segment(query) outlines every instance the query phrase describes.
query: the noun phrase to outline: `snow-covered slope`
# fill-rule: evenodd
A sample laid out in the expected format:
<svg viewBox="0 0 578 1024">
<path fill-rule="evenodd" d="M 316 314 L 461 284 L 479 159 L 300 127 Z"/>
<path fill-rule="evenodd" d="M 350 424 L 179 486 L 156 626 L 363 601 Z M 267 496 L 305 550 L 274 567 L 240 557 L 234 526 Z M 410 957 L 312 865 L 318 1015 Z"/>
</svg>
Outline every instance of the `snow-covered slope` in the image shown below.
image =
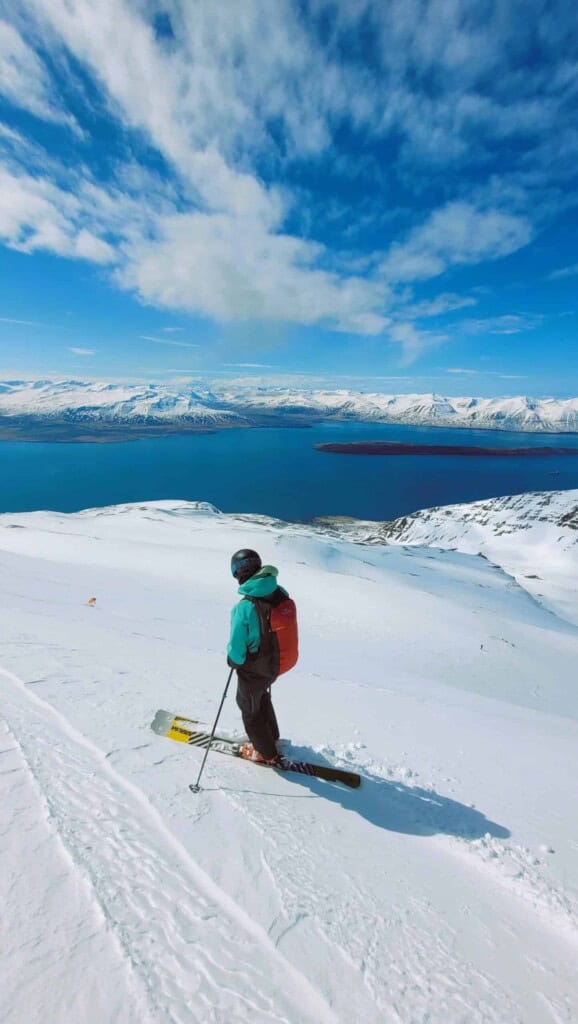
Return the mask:
<svg viewBox="0 0 578 1024">
<path fill-rule="evenodd" d="M 347 390 L 331 391 L 257 387 L 214 381 L 210 387 L 200 381 L 191 389 L 179 391 L 169 385 L 92 383 L 73 381 L 0 382 L 0 416 L 63 419 L 74 422 L 157 423 L 190 423 L 222 425 L 258 422 L 263 415 L 306 416 L 322 419 L 354 420 L 371 422 L 500 429 L 537 432 L 578 432 L 578 398 L 562 400 L 521 397 L 488 399 L 482 398 L 449 398 L 436 395 L 395 395 L 358 393 Z"/>
<path fill-rule="evenodd" d="M 578 625 L 578 490 L 555 492 L 539 492 L 492 499 L 470 503 L 426 509 L 394 521 L 381 523 L 339 522 L 334 527 L 340 536 L 366 543 L 394 543 L 442 548 L 483 555 L 509 573 L 537 599 Z"/>
<path fill-rule="evenodd" d="M 578 775 L 578 629 L 540 606 L 511 577 L 479 556 L 421 548 L 367 545 L 261 520 L 221 515 L 209 505 L 163 502 L 67 514 L 45 513 L 0 516 L 0 727 L 1 905 L 0 1018 L 4 1024 L 133 1024 L 224 1024 L 331 1024 L 568 1024 L 578 1018 L 578 836 L 576 832 L 576 779 Z M 231 551 L 246 544 L 258 548 L 299 602 L 301 663 L 273 689 L 283 735 L 302 756 L 354 768 L 364 775 L 361 790 L 348 791 L 305 777 L 284 775 L 212 754 L 201 794 L 194 796 L 186 786 L 197 774 L 201 752 L 154 736 L 148 726 L 158 706 L 211 722 L 228 672 L 223 652 L 234 589 L 228 567 Z M 224 707 L 222 732 L 240 729 L 232 694 Z"/>
</svg>

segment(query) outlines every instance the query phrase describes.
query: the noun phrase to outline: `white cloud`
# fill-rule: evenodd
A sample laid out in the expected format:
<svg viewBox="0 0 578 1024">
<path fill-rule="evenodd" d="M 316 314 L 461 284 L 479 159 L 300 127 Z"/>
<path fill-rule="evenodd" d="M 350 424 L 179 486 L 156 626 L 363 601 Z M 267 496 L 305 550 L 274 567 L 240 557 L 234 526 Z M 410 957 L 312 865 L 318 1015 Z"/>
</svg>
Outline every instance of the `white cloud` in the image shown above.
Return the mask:
<svg viewBox="0 0 578 1024">
<path fill-rule="evenodd" d="M 184 327 L 177 327 L 171 326 L 173 327 L 164 327 L 160 329 L 165 333 L 179 333 L 184 331 Z"/>
<path fill-rule="evenodd" d="M 403 350 L 405 364 L 408 365 L 412 362 L 421 354 L 423 350 L 440 344 L 447 340 L 448 334 L 419 330 L 411 323 L 399 322 L 389 328 L 388 333 L 393 342 L 399 343 Z"/>
<path fill-rule="evenodd" d="M 189 213 L 176 212 L 170 200 L 162 213 L 154 197 L 152 211 L 143 202 L 138 213 L 119 197 L 87 181 L 75 189 L 78 202 L 74 221 L 64 195 L 49 183 L 20 178 L 10 184 L 19 201 L 7 200 L 0 231 L 11 246 L 30 252 L 40 248 L 111 264 L 119 254 L 96 230 L 119 230 L 122 257 L 115 281 L 137 291 L 142 300 L 227 321 L 261 319 L 271 322 L 313 323 L 326 322 L 337 330 L 376 335 L 389 323 L 383 312 L 387 291 L 383 284 L 322 269 L 324 247 L 282 232 L 281 223 L 287 208 L 287 194 L 274 187 L 265 187 L 255 173 L 234 166 L 227 158 L 241 144 L 249 151 L 263 142 L 263 117 L 283 116 L 296 139 L 308 135 L 307 149 L 312 148 L 318 117 L 305 118 L 310 102 L 285 105 L 286 87 L 293 89 L 299 67 L 306 71 L 308 84 L 321 71 L 311 61 L 311 48 L 300 51 L 299 40 L 305 41 L 292 5 L 281 0 L 272 19 L 263 4 L 223 5 L 174 8 L 174 19 L 181 46 L 169 52 L 156 44 L 152 27 L 124 0 L 104 0 L 89 8 L 79 0 L 28 0 L 28 8 L 44 20 L 47 46 L 55 33 L 100 82 L 125 123 L 143 131 L 178 173 L 191 201 L 201 208 Z M 89 217 L 91 229 L 78 222 Z M 337 75 L 334 91 L 342 92 Z"/>
<path fill-rule="evenodd" d="M 445 372 L 450 374 L 467 375 L 478 375 L 484 372 L 476 369 L 460 368 L 447 368 Z"/>
<path fill-rule="evenodd" d="M 549 280 L 563 279 L 569 277 L 578 276 L 578 263 L 564 267 L 554 271 L 547 276 Z"/>
<path fill-rule="evenodd" d="M 209 209 L 240 215 L 256 215 L 271 225 L 277 224 L 285 211 L 282 196 L 276 189 L 266 189 L 256 176 L 234 167 L 225 159 L 229 145 L 237 145 L 250 115 L 236 93 L 241 77 L 234 69 L 237 43 L 243 52 L 243 34 L 248 31 L 254 47 L 260 37 L 247 22 L 249 12 L 256 13 L 249 2 L 246 13 L 240 16 L 238 5 L 225 4 L 192 7 L 189 16 L 186 6 L 175 8 L 175 24 L 182 22 L 179 48 L 169 51 L 156 43 L 153 27 L 126 0 L 99 0 L 98 4 L 87 6 L 85 0 L 27 0 L 27 5 L 92 73 L 107 93 L 111 105 L 128 126 L 143 131 Z M 267 52 L 265 47 L 260 52 L 263 61 Z M 274 26 L 276 18 L 266 20 Z M 255 131 L 259 123 L 253 116 Z"/>
<path fill-rule="evenodd" d="M 91 356 L 96 354 L 95 350 L 79 347 L 69 347 L 69 351 L 74 354 L 80 356 Z"/>
<path fill-rule="evenodd" d="M 142 340 L 146 340 L 158 344 L 184 348 L 199 348 L 197 344 L 168 339 L 162 339 L 152 336 L 140 336 Z"/>
<path fill-rule="evenodd" d="M 532 146 L 543 147 L 545 127 L 550 125 L 563 145 L 567 138 L 565 115 L 573 86 L 570 37 L 566 40 L 553 11 L 542 11 L 538 32 L 518 4 L 471 10 L 457 0 L 442 4 L 416 0 L 308 1 L 314 17 L 306 18 L 296 0 L 167 0 L 161 5 L 175 33 L 170 41 L 156 39 L 152 17 L 159 7 L 145 0 L 22 0 L 0 36 L 0 65 L 7 68 L 5 88 L 11 100 L 50 120 L 66 120 L 49 68 L 78 64 L 100 89 L 99 99 L 122 131 L 127 151 L 135 137 L 154 148 L 167 175 L 141 166 L 131 156 L 117 171 L 116 184 L 97 184 L 86 167 L 46 168 L 35 177 L 9 163 L 0 174 L 0 237 L 22 252 L 44 250 L 110 267 L 117 285 L 134 290 L 143 302 L 221 320 L 316 324 L 355 334 L 388 336 L 412 355 L 446 336 L 417 329 L 411 320 L 437 316 L 474 304 L 476 299 L 445 292 L 428 301 L 409 301 L 400 285 L 432 279 L 452 268 L 505 257 L 532 240 L 527 198 L 549 172 L 541 155 L 534 169 Z M 420 176 L 455 160 L 485 172 L 486 185 L 468 193 L 458 176 L 444 176 L 445 200 L 385 253 L 344 255 L 314 241 L 317 226 L 305 192 L 291 191 L 282 172 L 295 161 L 330 160 L 333 168 L 359 162 L 338 148 L 343 124 L 383 186 L 397 173 Z M 498 179 L 488 170 L 502 139 L 523 132 L 515 173 L 511 168 Z M 386 165 L 363 151 L 365 140 L 404 139 L 401 159 Z M 361 26 L 372 38 L 374 61 L 360 61 L 348 45 Z M 520 59 L 534 45 L 549 58 L 548 75 Z M 383 214 L 384 193 L 372 198 L 367 227 Z M 289 215 L 302 216 L 312 234 L 289 233 Z M 29 45 L 33 38 L 48 57 L 45 64 Z M 14 146 L 22 143 L 9 128 L 3 137 Z"/>
<path fill-rule="evenodd" d="M 37 322 L 25 320 L 9 318 L 4 317 L 0 317 L 0 323 L 5 323 L 14 325 L 31 326 L 40 326 Z"/>
<path fill-rule="evenodd" d="M 324 253 L 323 247 L 290 235 L 270 233 L 258 218 L 239 219 L 225 214 L 188 213 L 158 218 L 156 238 L 139 238 L 124 246 L 125 264 L 117 271 L 117 278 L 123 287 L 135 289 L 145 301 L 176 309 L 182 309 L 222 321 L 260 321 L 315 324 L 325 321 L 338 330 L 378 335 L 390 321 L 380 313 L 388 291 L 382 284 L 356 276 L 345 277 L 315 266 Z"/>
<path fill-rule="evenodd" d="M 433 317 L 455 311 L 464 308 L 476 305 L 478 300 L 470 296 L 462 296 L 451 293 L 443 293 L 431 300 L 427 300 L 408 306 L 404 306 L 403 310 L 404 316 L 414 319 Z"/>
<path fill-rule="evenodd" d="M 317 264 L 327 254 L 322 246 L 283 233 L 272 234 L 259 218 L 242 218 L 227 214 L 179 213 L 169 201 L 139 203 L 137 199 L 113 189 L 108 190 L 76 175 L 68 192 L 45 177 L 14 173 L 0 165 L 0 236 L 10 247 L 29 253 L 42 249 L 64 257 L 85 259 L 101 265 L 116 264 L 115 278 L 123 287 L 136 290 L 143 300 L 169 309 L 180 309 L 225 321 L 257 320 L 307 324 L 326 323 L 334 329 L 362 334 L 379 334 L 391 322 L 382 312 L 389 299 L 388 287 L 381 281 L 319 269 Z M 115 239 L 114 245 L 102 237 L 103 233 Z"/>
<path fill-rule="evenodd" d="M 28 253 L 38 250 L 45 250 L 67 257 L 83 259 L 100 264 L 111 263 L 115 257 L 113 248 L 106 242 L 78 223 L 84 213 L 81 200 L 70 192 L 66 192 L 46 178 L 35 178 L 26 174 L 15 175 L 0 166 L 0 238 L 12 248 Z"/>
<path fill-rule="evenodd" d="M 7 142 L 16 147 L 23 148 L 28 148 L 30 145 L 29 141 L 23 137 L 20 133 L 5 124 L 0 122 L 0 140 L 3 144 Z"/>
<path fill-rule="evenodd" d="M 387 334 L 413 357 L 423 348 L 443 340 L 446 336 L 417 330 L 410 321 L 473 305 L 476 299 L 444 292 L 431 301 L 409 305 L 400 312 L 406 323 L 394 322 L 391 311 L 399 303 L 387 280 L 441 274 L 448 266 L 503 255 L 522 240 L 527 229 L 523 220 L 495 211 L 480 212 L 464 204 L 451 204 L 437 211 L 403 243 L 392 246 L 376 276 L 347 275 L 345 262 L 339 273 L 320 267 L 328 254 L 322 245 L 279 232 L 274 233 L 257 217 L 241 217 L 223 213 L 177 212 L 170 201 L 161 199 L 144 204 L 126 193 L 101 187 L 80 176 L 68 192 L 47 179 L 0 169 L 0 235 L 9 245 L 26 253 L 42 249 L 70 258 L 82 258 L 101 265 L 111 265 L 117 284 L 137 292 L 142 300 L 166 308 L 183 310 L 224 322 L 261 321 L 272 323 L 324 324 L 338 331 L 364 335 Z M 191 347 L 189 343 L 154 337 L 155 343 Z M 515 330 L 516 323 L 503 321 L 500 330 Z M 170 327 L 162 333 L 169 334 L 183 329 Z M 102 234 L 114 239 L 113 245 Z"/>
<path fill-rule="evenodd" d="M 245 213 L 271 198 L 250 169 L 250 158 L 257 152 L 271 159 L 325 154 L 335 143 L 335 129 L 341 122 L 374 138 L 400 133 L 411 156 L 442 164 L 473 155 L 476 160 L 491 155 L 496 141 L 517 134 L 524 136 L 524 155 L 543 142 L 544 133 L 552 126 L 570 130 L 576 37 L 567 0 L 532 5 L 529 14 L 522 3 L 470 6 L 457 0 L 442 3 L 429 0 L 308 0 L 309 18 L 296 0 L 218 0 L 169 0 L 161 7 L 170 18 L 174 37 L 168 45 L 156 39 L 150 18 L 159 5 L 125 0 L 20 0 L 27 13 L 44 23 L 44 34 L 62 41 L 105 87 L 111 104 L 127 123 L 147 133 L 153 144 L 193 182 L 210 208 L 232 212 L 239 200 Z M 349 54 L 351 42 L 362 31 L 372 40 L 372 62 Z M 324 39 L 317 25 L 325 24 Z"/>
<path fill-rule="evenodd" d="M 102 239 L 98 238 L 89 231 L 82 227 L 74 239 L 74 255 L 81 259 L 85 259 L 98 264 L 106 264 L 114 262 L 116 258 L 114 249 L 109 243 Z"/>
<path fill-rule="evenodd" d="M 368 103 L 362 80 L 357 89 L 365 98 L 366 118 L 376 132 L 376 117 L 383 132 L 394 131 L 402 135 L 406 157 L 427 159 L 430 169 L 456 161 L 492 159 L 498 142 L 516 134 L 524 138 L 522 160 L 526 160 L 553 130 L 556 137 L 573 131 L 572 101 L 575 84 L 575 55 L 578 32 L 572 4 L 565 0 L 500 4 L 469 4 L 460 0 L 387 0 L 361 0 L 344 4 L 331 0 L 310 0 L 334 25 L 335 43 L 344 42 L 362 28 L 370 37 L 381 65 L 379 98 Z"/>
<path fill-rule="evenodd" d="M 381 266 L 381 271 L 390 282 L 415 281 L 439 276 L 451 265 L 474 264 L 506 256 L 527 244 L 532 236 L 532 226 L 527 218 L 502 212 L 496 209 L 481 210 L 469 203 L 458 201 L 449 203 L 433 212 L 425 223 L 413 230 L 405 242 L 393 244 Z"/>
<path fill-rule="evenodd" d="M 460 322 L 458 326 L 462 332 L 475 335 L 489 334 L 496 335 L 511 335 L 533 330 L 539 326 L 542 321 L 542 317 L 537 315 L 521 314 L 506 314 L 501 316 L 475 319 L 466 319 Z"/>
<path fill-rule="evenodd" d="M 45 120 L 64 123 L 74 128 L 75 120 L 61 108 L 55 95 L 49 75 L 35 51 L 28 46 L 14 26 L 0 19 L 0 94 L 12 103 Z"/>
<path fill-rule="evenodd" d="M 506 374 L 496 371 L 462 368 L 447 368 L 445 372 L 447 373 L 459 375 L 472 375 L 491 376 L 503 379 L 527 379 L 525 375 L 516 375 Z"/>
</svg>

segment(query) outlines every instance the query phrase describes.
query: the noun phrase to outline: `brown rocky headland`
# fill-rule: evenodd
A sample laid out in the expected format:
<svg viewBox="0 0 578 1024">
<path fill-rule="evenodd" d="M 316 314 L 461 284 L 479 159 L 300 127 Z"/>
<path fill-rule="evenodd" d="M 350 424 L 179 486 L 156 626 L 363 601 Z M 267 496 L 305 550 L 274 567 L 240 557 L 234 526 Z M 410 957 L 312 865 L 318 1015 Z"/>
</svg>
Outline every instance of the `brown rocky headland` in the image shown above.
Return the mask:
<svg viewBox="0 0 578 1024">
<path fill-rule="evenodd" d="M 449 456 L 486 457 L 540 457 L 570 455 L 578 456 L 578 448 L 544 446 L 522 447 L 500 447 L 457 445 L 432 445 L 387 441 L 365 442 L 332 442 L 315 444 L 314 448 L 319 451 L 338 454 L 353 455 L 388 456 Z"/>
</svg>

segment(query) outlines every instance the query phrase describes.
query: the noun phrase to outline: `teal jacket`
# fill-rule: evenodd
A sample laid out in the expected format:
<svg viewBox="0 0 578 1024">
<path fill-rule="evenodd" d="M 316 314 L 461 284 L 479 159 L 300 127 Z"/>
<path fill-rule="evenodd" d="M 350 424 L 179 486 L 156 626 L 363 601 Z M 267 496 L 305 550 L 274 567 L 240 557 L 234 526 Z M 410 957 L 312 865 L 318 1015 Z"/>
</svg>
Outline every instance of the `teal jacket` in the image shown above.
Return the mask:
<svg viewBox="0 0 578 1024">
<path fill-rule="evenodd" d="M 230 661 L 239 666 L 245 663 L 248 653 L 257 653 L 260 643 L 260 632 L 258 616 L 253 602 L 241 599 L 233 608 L 231 614 L 231 631 L 227 651 Z M 278 588 L 277 578 L 279 570 L 273 566 L 265 565 L 258 572 L 238 588 L 238 593 L 243 597 L 265 598 L 271 596 Z"/>
</svg>

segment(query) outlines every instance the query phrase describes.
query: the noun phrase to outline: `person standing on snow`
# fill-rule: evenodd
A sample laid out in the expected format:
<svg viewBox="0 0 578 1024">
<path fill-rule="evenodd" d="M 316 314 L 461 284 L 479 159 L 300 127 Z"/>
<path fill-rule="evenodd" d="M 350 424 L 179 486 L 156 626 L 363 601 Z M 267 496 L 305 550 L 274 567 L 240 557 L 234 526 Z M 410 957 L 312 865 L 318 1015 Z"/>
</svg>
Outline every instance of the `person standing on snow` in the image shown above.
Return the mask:
<svg viewBox="0 0 578 1024">
<path fill-rule="evenodd" d="M 231 573 L 238 582 L 241 599 L 232 609 L 230 638 L 227 649 L 228 664 L 237 671 L 238 685 L 236 698 L 250 743 L 241 748 L 242 757 L 262 764 L 273 765 L 278 761 L 277 743 L 280 734 L 270 695 L 270 688 L 279 675 L 293 667 L 298 657 L 297 623 L 295 606 L 288 594 L 277 582 L 278 570 L 273 565 L 262 566 L 260 555 L 251 549 L 240 549 L 231 558 Z"/>
</svg>

